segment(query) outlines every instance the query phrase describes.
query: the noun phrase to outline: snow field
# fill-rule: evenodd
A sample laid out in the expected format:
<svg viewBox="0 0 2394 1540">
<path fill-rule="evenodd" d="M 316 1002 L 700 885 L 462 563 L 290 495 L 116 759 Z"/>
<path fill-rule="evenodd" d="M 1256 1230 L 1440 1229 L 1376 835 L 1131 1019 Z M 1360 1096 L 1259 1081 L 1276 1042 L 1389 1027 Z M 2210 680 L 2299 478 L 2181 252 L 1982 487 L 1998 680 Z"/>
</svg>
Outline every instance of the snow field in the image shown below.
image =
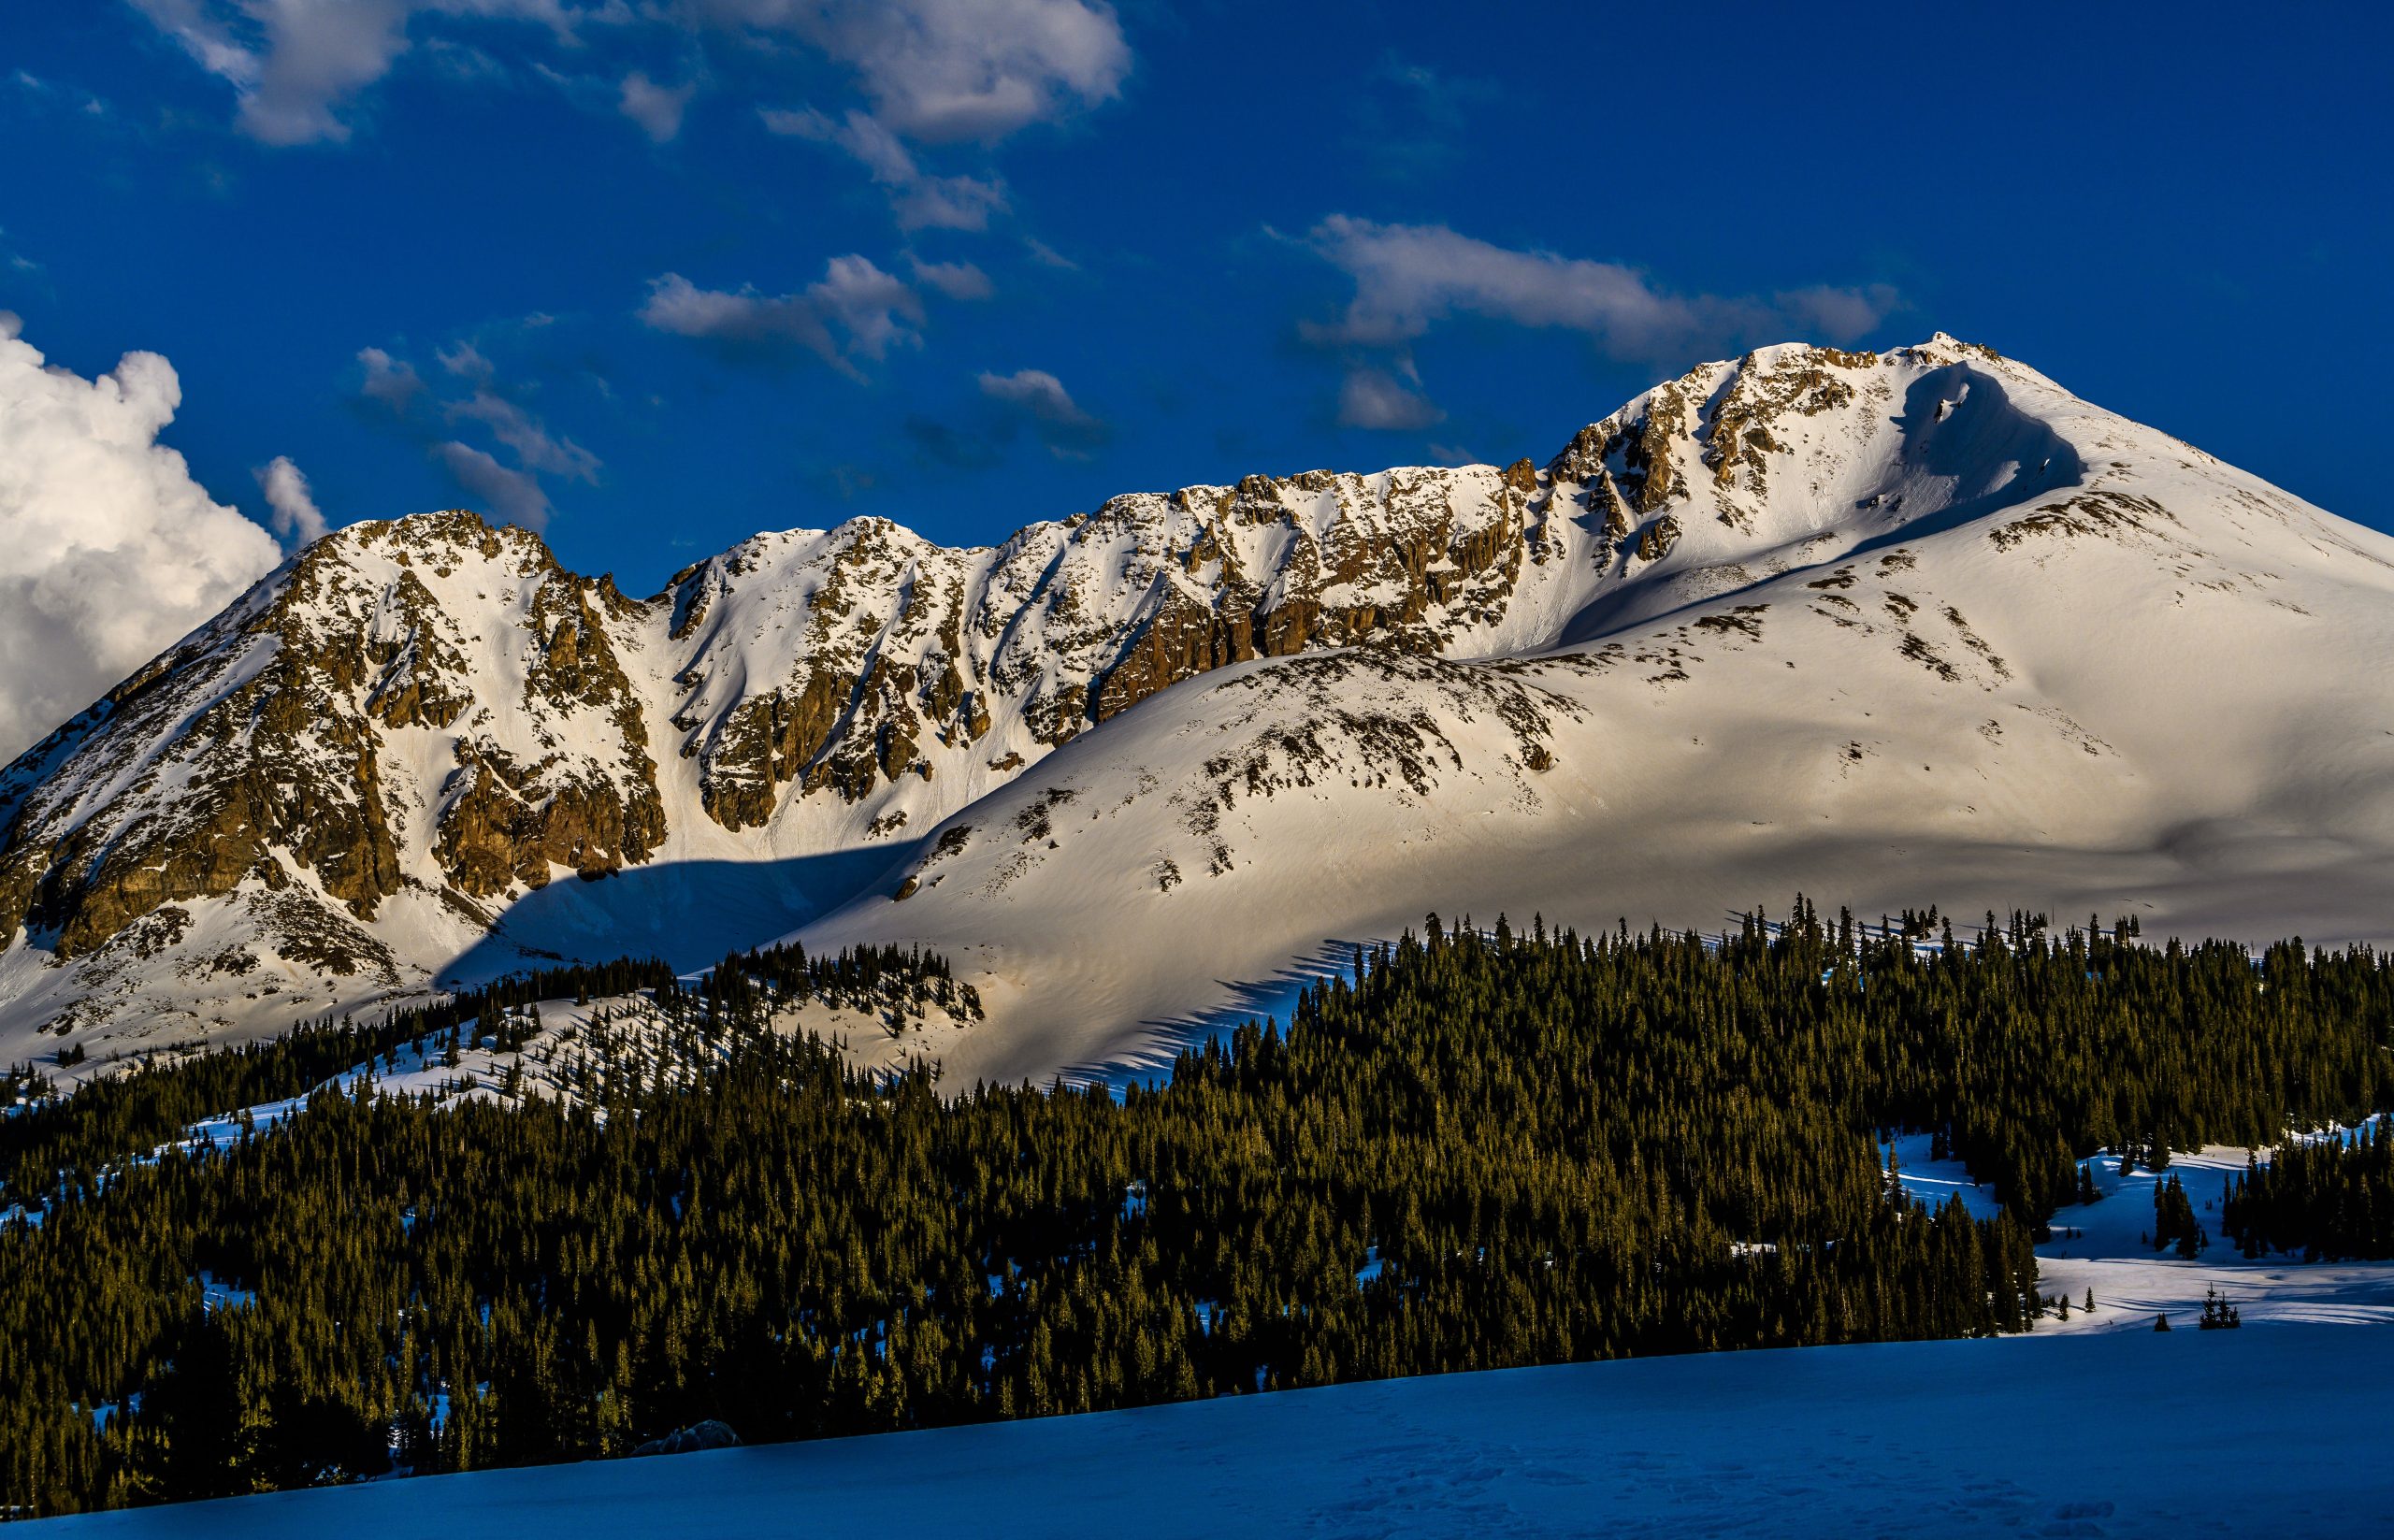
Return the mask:
<svg viewBox="0 0 2394 1540">
<path fill-rule="evenodd" d="M 336 1534 L 359 1540 L 519 1540 L 552 1535 L 591 1540 L 872 1533 L 1050 1537 L 1133 1533 L 1150 1540 L 1250 1533 L 1377 1540 L 1389 1536 L 2036 1535 L 2190 1537 L 2375 1533 L 2394 1507 L 2394 1464 L 2384 1458 L 2380 1389 L 2394 1370 L 2394 1333 L 2276 1321 L 2231 1332 L 2135 1332 L 1715 1354 L 1388 1381 L 1069 1418 L 590 1464 L 482 1473 L 48 1520 L 27 1533 L 81 1539 L 270 1540 Z"/>
</svg>

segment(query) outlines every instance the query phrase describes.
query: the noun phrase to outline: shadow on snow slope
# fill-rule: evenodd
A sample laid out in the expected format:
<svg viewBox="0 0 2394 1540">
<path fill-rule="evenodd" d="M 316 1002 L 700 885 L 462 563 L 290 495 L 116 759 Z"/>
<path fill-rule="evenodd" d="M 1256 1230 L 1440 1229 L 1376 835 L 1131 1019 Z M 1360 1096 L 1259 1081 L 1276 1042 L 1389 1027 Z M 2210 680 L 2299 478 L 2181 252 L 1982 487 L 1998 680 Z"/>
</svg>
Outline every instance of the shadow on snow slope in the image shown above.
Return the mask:
<svg viewBox="0 0 2394 1540">
<path fill-rule="evenodd" d="M 472 986 L 500 976 L 562 961 L 603 962 L 623 957 L 660 957 L 681 972 L 719 963 L 727 954 L 771 943 L 867 891 L 916 854 L 916 843 L 874 845 L 772 861 L 693 860 L 630 867 L 598 880 L 559 879 L 507 908 L 494 930 L 438 971 L 443 988 Z"/>
<path fill-rule="evenodd" d="M 1859 559 L 1870 554 L 1956 529 L 1989 515 L 2084 482 L 2084 464 L 2075 448 L 2048 424 L 2017 409 L 1997 377 L 1956 363 L 1922 376 L 1908 388 L 1902 413 L 1893 420 L 1902 441 L 1894 481 L 1877 489 L 1894 512 L 1938 482 L 1943 503 L 1915 516 L 1902 517 L 1817 561 L 1718 592 L 1697 593 L 1655 608 L 1656 584 L 1645 581 L 1609 586 L 1571 616 L 1553 645 L 1557 648 L 1585 647 L 1622 628 L 1651 626 L 1687 609 L 1714 609 L 1744 592 Z M 1662 575 L 1666 593 L 1698 568 Z"/>
</svg>

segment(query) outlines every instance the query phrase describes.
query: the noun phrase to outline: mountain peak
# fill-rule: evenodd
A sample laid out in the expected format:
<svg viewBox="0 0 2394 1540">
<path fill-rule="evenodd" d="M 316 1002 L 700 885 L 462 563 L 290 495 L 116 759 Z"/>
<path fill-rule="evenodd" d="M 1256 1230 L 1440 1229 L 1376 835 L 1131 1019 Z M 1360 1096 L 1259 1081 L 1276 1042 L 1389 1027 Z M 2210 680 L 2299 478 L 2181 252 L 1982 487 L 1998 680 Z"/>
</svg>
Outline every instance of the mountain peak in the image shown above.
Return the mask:
<svg viewBox="0 0 2394 1540">
<path fill-rule="evenodd" d="M 1940 335 L 1882 354 L 1789 344 L 1700 367 L 1591 424 L 1548 464 L 1306 472 L 1119 497 L 982 548 L 945 548 L 880 516 L 757 536 L 680 572 L 644 603 L 562 569 L 537 534 L 454 509 L 336 531 L 0 777 L 0 1051 L 22 1058 L 36 1030 L 160 1042 L 281 1027 L 296 1015 L 563 956 L 659 950 L 691 964 L 911 875 L 902 924 L 854 910 L 857 927 L 1004 926 L 966 896 L 1048 892 L 1031 911 L 1060 936 L 1114 922 L 1067 902 L 1083 886 L 1134 917 L 1167 894 L 1218 934 L 1276 937 L 1317 900 L 1254 890 L 1236 874 L 1315 845 L 1270 807 L 1305 808 L 1340 834 L 1316 857 L 1389 892 L 1417 890 L 1371 851 L 1446 851 L 1461 828 L 1521 828 L 1524 854 L 1583 826 L 1638 849 L 1619 818 L 1815 828 L 1880 818 L 1823 790 L 1851 781 L 1910 808 L 1899 763 L 1953 767 L 2034 740 L 2001 773 L 1937 792 L 1997 842 L 2042 839 L 2048 799 L 2130 796 L 2111 774 L 2141 735 L 2133 696 L 2055 692 L 2049 681 L 2110 676 L 2073 639 L 2114 614 L 2139 616 L 2134 645 L 2204 654 L 2185 617 L 2272 635 L 2331 612 L 2366 634 L 2342 596 L 2394 573 L 2387 544 L 2083 402 L 1987 350 Z M 1719 743 L 1754 768 L 1691 801 L 1678 783 Z M 1069 1009 L 1118 1023 L 1120 1000 Z M 1323 913 L 1371 919 L 1331 890 Z"/>
</svg>

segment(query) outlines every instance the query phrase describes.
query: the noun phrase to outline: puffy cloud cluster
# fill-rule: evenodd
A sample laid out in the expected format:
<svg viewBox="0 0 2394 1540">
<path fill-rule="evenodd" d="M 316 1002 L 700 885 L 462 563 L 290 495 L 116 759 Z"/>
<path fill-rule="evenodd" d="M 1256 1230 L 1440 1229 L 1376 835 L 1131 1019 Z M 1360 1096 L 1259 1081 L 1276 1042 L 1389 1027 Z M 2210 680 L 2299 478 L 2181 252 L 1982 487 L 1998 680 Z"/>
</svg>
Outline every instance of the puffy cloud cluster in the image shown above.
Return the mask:
<svg viewBox="0 0 2394 1540">
<path fill-rule="evenodd" d="M 282 552 L 264 528 L 210 497 L 192 477 L 181 455 L 157 441 L 181 402 L 180 380 L 166 358 L 143 351 L 125 354 L 113 370 L 91 381 L 51 366 L 21 337 L 17 317 L 0 311 L 0 760 L 11 758 L 209 618 L 280 563 Z"/>
<path fill-rule="evenodd" d="M 1438 323 L 1458 315 L 1580 333 L 1605 356 L 1639 362 L 1677 358 L 1693 349 L 1785 339 L 1802 332 L 1842 343 L 1868 332 L 1900 303 L 1892 287 L 1810 287 L 1765 297 L 1672 294 L 1629 266 L 1497 246 L 1440 225 L 1387 224 L 1334 214 L 1310 231 L 1305 244 L 1354 281 L 1354 295 L 1337 321 L 1307 324 L 1301 330 L 1306 340 L 1358 355 L 1342 390 L 1341 420 L 1352 426 L 1416 429 L 1438 419 L 1436 407 L 1393 377 L 1380 361 L 1394 356 L 1406 369 L 1408 347 Z"/>
<path fill-rule="evenodd" d="M 1114 10 L 1098 0 L 695 0 L 698 14 L 723 25 L 795 36 L 853 69 L 880 122 L 921 142 L 994 141 L 1035 122 L 1050 121 L 1117 96 L 1132 66 L 1132 54 Z"/>
</svg>

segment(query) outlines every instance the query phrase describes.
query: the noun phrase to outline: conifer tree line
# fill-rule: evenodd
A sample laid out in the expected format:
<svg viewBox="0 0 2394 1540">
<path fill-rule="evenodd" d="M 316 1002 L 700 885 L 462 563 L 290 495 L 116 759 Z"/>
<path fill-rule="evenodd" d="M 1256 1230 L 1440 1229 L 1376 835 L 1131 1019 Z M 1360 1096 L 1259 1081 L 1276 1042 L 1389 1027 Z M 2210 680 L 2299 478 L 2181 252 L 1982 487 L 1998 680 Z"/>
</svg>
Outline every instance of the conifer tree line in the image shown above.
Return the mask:
<svg viewBox="0 0 2394 1540">
<path fill-rule="evenodd" d="M 2251 1258 L 2273 1251 L 2298 1252 L 2314 1260 L 2394 1259 L 2394 1130 L 2383 1116 L 2368 1131 L 2353 1130 L 2320 1141 L 2288 1145 L 2266 1164 L 2251 1159 L 2243 1175 L 2230 1178 L 2222 1210 L 2222 1231 Z"/>
<path fill-rule="evenodd" d="M 1072 1412 L 1362 1378 L 1692 1350 L 2024 1331 L 2041 1311 L 2030 1242 L 2098 1146 L 2254 1143 L 2387 1105 L 2394 977 L 2374 953 L 2130 945 L 2125 928 L 2051 934 L 2024 916 L 1938 951 L 1797 904 L 1791 921 L 1717 937 L 1428 925 L 1303 994 L 1286 1029 L 1256 1023 L 1183 1054 L 1162 1084 L 1123 1090 L 939 1086 L 930 1071 L 868 1078 L 822 1043 L 771 1029 L 774 1006 L 796 989 L 978 1008 L 928 954 L 738 959 L 686 986 L 653 963 L 562 971 L 370 1029 L 326 1027 L 271 1046 L 123 1074 L 8 1120 L 6 1196 L 40 1215 L 0 1229 L 0 1504 L 38 1514 L 349 1479 L 612 1455 L 710 1417 L 757 1442 Z M 356 1081 L 267 1133 L 151 1159 L 156 1120 L 223 1114 L 226 1096 L 285 1098 L 395 1043 L 463 1029 L 498 1042 L 533 999 L 604 998 L 645 988 L 671 1030 L 610 1053 L 595 1099 L 436 1104 Z M 1995 1219 L 1909 1202 L 1880 1162 L 1880 1133 L 1933 1129 L 2006 1199 Z"/>
<path fill-rule="evenodd" d="M 32 1114 L 0 1119 L 0 1196 L 37 1204 L 53 1185 L 74 1193 L 94 1186 L 105 1162 L 166 1144 L 194 1123 L 228 1111 L 302 1095 L 343 1071 L 386 1058 L 401 1047 L 455 1036 L 464 1026 L 482 1023 L 501 1049 L 519 1048 L 531 1019 L 514 1013 L 545 999 L 587 1000 L 649 991 L 679 1017 L 709 1012 L 728 1020 L 767 1005 L 819 999 L 848 1005 L 882 1004 L 917 1017 L 933 1002 L 962 1022 L 982 1019 L 983 1008 L 973 986 L 956 982 L 946 959 L 916 948 L 858 947 L 817 957 L 792 943 L 731 956 L 686 987 L 662 959 L 626 959 L 527 971 L 364 1027 L 347 1018 L 305 1021 L 278 1040 L 192 1055 L 157 1057 L 61 1096 L 34 1065 L 12 1066 L 4 1084 L 13 1099 L 31 1092 Z"/>
</svg>

